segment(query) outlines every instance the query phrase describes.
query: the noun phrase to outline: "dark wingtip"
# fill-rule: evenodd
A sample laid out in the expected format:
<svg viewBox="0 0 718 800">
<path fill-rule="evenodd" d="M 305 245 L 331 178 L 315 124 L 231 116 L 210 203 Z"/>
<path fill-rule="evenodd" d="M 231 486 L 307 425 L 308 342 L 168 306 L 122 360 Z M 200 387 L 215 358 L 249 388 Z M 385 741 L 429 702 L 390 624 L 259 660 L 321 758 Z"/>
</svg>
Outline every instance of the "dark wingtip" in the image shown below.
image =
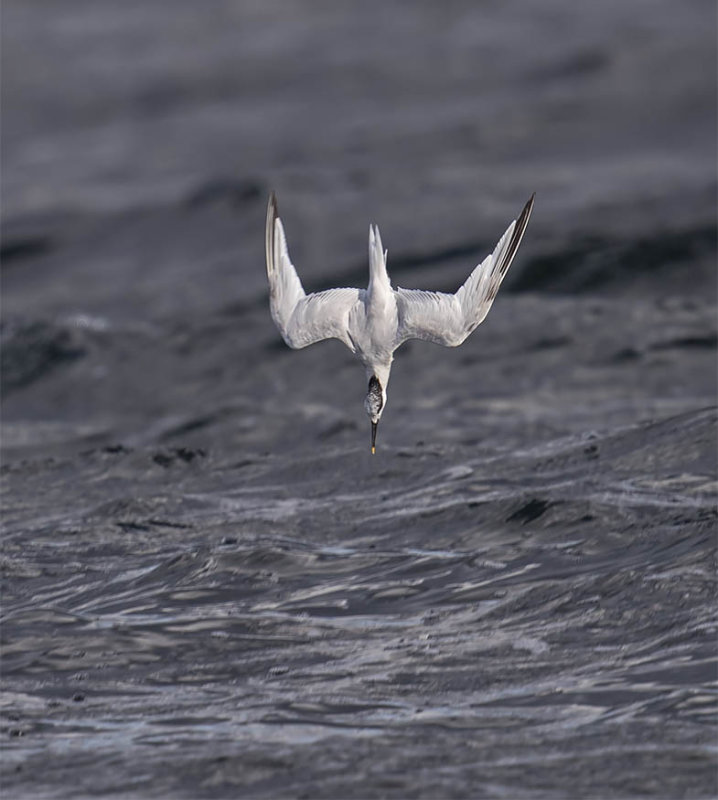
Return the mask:
<svg viewBox="0 0 718 800">
<path fill-rule="evenodd" d="M 522 228 L 522 235 L 528 223 L 534 204 L 536 193 L 533 192 L 521 213 L 521 214 L 517 222 L 517 228 Z"/>
<path fill-rule="evenodd" d="M 278 209 L 276 197 L 274 191 L 270 191 L 267 209 L 267 217 L 265 235 L 265 245 L 267 272 L 269 276 L 274 270 L 274 235 L 273 233 L 275 224 L 278 218 Z"/>
<path fill-rule="evenodd" d="M 523 209 L 519 218 L 519 221 L 527 222 L 532 210 L 534 203 L 536 194 L 534 191 L 531 196 L 525 205 Z"/>
<path fill-rule="evenodd" d="M 502 278 L 506 273 L 511 264 L 520 244 L 529 221 L 533 207 L 535 196 L 535 191 L 525 205 L 521 213 L 515 222 L 514 231 L 501 264 L 499 266 L 499 272 Z"/>
</svg>

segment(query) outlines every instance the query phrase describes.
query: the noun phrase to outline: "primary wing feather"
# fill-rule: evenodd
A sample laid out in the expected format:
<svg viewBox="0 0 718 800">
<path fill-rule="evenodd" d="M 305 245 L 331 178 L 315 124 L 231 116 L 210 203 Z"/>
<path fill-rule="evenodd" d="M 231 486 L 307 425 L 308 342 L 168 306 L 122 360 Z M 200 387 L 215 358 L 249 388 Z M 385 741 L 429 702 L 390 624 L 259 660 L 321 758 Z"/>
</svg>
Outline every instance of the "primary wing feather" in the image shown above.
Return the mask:
<svg viewBox="0 0 718 800">
<path fill-rule="evenodd" d="M 297 350 L 327 338 L 337 338 L 353 349 L 347 334 L 347 322 L 350 311 L 361 296 L 360 290 L 352 288 L 333 289 L 318 293 L 306 294 L 289 256 L 283 226 L 278 214 L 276 199 L 272 192 L 268 205 L 266 229 L 266 249 L 267 271 L 270 289 L 270 306 L 272 317 L 287 345 Z"/>
<path fill-rule="evenodd" d="M 511 223 L 492 253 L 479 264 L 455 294 L 415 290 L 397 289 L 396 293 L 399 322 L 397 346 L 408 339 L 416 338 L 452 347 L 461 344 L 476 327 L 484 320 L 495 298 L 501 283 L 515 255 L 528 223 L 534 200 L 533 194 L 518 219 Z"/>
</svg>

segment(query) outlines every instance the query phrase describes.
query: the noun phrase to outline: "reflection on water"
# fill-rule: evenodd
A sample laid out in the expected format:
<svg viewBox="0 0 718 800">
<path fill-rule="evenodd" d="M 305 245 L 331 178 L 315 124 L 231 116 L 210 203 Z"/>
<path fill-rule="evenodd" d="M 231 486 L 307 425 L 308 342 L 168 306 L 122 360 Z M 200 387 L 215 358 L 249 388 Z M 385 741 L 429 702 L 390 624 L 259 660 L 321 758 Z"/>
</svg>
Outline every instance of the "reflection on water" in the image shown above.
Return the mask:
<svg viewBox="0 0 718 800">
<path fill-rule="evenodd" d="M 666 479 L 636 481 L 619 473 L 626 453 L 617 436 L 595 442 L 615 465 L 597 475 L 575 440 L 521 457 L 491 458 L 490 470 L 477 458 L 459 473 L 438 461 L 420 490 L 402 489 L 410 473 L 400 468 L 384 483 L 388 496 L 378 514 L 371 491 L 317 499 L 284 497 L 276 517 L 324 536 L 275 536 L 254 531 L 280 488 L 203 491 L 202 483 L 232 482 L 221 465 L 194 479 L 192 498 L 149 493 L 144 499 L 86 508 L 73 531 L 44 526 L 31 537 L 9 535 L 3 561 L 12 589 L 3 623 L 3 674 L 11 690 L 4 694 L 8 765 L 31 763 L 51 744 L 55 753 L 111 759 L 119 747 L 144 764 L 170 749 L 209 758 L 207 748 L 227 754 L 240 745 L 300 747 L 339 736 L 354 743 L 389 736 L 490 735 L 496 743 L 535 740 L 563 748 L 587 738 L 573 756 L 587 764 L 622 752 L 619 731 L 659 718 L 667 733 L 642 745 L 644 756 L 701 758 L 715 714 L 715 629 L 710 607 L 715 578 L 703 565 L 714 534 L 714 499 L 697 487 L 710 488 L 697 450 Z M 625 431 L 633 451 L 637 436 L 658 453 L 677 424 L 698 443 L 713 429 L 713 413 L 699 412 L 662 424 Z M 539 769 L 561 757 L 541 750 L 481 762 L 500 785 L 508 768 Z M 500 484 L 502 470 L 511 470 L 512 480 L 476 503 L 477 485 Z M 57 557 L 71 542 L 73 562 Z"/>
</svg>

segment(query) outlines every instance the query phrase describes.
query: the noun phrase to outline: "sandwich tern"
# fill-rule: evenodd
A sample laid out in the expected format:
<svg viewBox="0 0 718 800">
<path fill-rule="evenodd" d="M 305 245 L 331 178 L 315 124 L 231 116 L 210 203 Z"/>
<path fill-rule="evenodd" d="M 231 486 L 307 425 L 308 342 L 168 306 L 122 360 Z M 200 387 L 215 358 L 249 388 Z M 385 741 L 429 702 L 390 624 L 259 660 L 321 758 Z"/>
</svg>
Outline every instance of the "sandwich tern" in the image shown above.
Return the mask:
<svg viewBox="0 0 718 800">
<path fill-rule="evenodd" d="M 415 338 L 451 347 L 459 346 L 485 318 L 521 242 L 533 207 L 535 194 L 529 199 L 518 218 L 511 223 L 491 254 L 478 265 L 455 294 L 392 287 L 386 268 L 387 252 L 383 250 L 378 227 L 374 225 L 369 228 L 369 283 L 367 289 L 338 288 L 307 295 L 289 256 L 283 225 L 279 217 L 275 194 L 271 193 L 268 204 L 266 226 L 266 260 L 270 291 L 271 316 L 289 348 L 299 349 L 328 338 L 338 338 L 359 358 L 366 370 L 368 388 L 364 406 L 371 423 L 371 453 L 375 453 L 377 427 L 387 402 L 387 389 L 394 352 L 406 340 Z"/>
</svg>

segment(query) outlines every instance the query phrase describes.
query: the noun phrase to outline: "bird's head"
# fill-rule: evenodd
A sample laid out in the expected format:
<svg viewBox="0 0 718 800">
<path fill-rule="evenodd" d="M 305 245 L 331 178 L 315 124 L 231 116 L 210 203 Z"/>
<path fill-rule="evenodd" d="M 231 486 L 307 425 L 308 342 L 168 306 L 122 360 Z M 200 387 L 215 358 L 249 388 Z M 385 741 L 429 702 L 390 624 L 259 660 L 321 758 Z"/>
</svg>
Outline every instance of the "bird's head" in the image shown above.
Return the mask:
<svg viewBox="0 0 718 800">
<path fill-rule="evenodd" d="M 371 375 L 368 386 L 368 390 L 364 405 L 367 414 L 371 423 L 371 453 L 375 453 L 377 427 L 386 403 L 386 390 L 376 375 Z"/>
</svg>

